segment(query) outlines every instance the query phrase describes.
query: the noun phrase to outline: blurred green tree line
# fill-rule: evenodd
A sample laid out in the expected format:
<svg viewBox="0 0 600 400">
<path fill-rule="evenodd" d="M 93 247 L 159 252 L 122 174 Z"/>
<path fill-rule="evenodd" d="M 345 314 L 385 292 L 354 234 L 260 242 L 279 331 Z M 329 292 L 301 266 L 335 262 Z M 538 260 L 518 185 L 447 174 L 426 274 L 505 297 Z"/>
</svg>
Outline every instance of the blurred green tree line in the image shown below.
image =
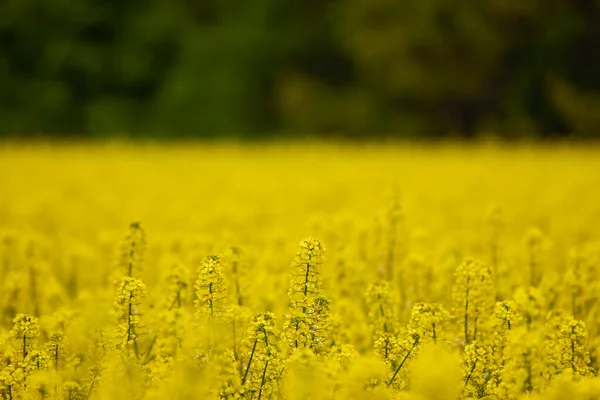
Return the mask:
<svg viewBox="0 0 600 400">
<path fill-rule="evenodd" d="M 165 137 L 260 137 L 307 134 L 352 137 L 394 136 L 429 137 L 452 135 L 471 137 L 488 131 L 508 138 L 523 135 L 597 137 L 600 132 L 600 0 L 503 0 L 450 2 L 445 0 L 255 0 L 246 2 L 227 0 L 0 0 L 0 135 L 26 136 L 40 134 L 99 137 L 110 135 Z"/>
</svg>

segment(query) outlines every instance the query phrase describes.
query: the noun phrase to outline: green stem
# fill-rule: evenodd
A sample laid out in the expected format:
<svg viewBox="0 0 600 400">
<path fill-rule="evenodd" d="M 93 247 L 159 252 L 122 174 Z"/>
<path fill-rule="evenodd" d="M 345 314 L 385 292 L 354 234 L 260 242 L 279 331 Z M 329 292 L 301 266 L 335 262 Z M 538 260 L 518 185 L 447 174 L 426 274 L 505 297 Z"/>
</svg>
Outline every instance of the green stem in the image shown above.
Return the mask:
<svg viewBox="0 0 600 400">
<path fill-rule="evenodd" d="M 23 335 L 23 358 L 24 360 L 27 355 L 27 336 L 25 335 Z"/>
<path fill-rule="evenodd" d="M 214 313 L 214 309 L 212 296 L 213 292 L 213 282 L 210 282 L 208 287 L 209 291 L 209 295 L 210 295 L 209 299 L 210 315 L 211 320 L 212 320 Z"/>
<path fill-rule="evenodd" d="M 59 355 L 59 346 L 57 343 L 55 346 L 55 371 L 59 370 L 58 369 Z"/>
<path fill-rule="evenodd" d="M 524 384 L 524 391 L 527 392 L 531 392 L 533 388 L 532 381 L 532 367 L 530 362 L 528 358 L 529 352 L 528 350 L 527 352 L 523 354 L 524 358 L 524 362 L 526 367 L 526 378 Z"/>
<path fill-rule="evenodd" d="M 135 241 L 132 241 L 131 244 L 129 256 L 128 271 L 128 276 L 131 277 L 132 277 L 133 267 L 133 262 L 132 262 L 135 251 Z"/>
<path fill-rule="evenodd" d="M 419 337 L 417 336 L 411 348 L 404 357 L 401 363 L 399 364 L 390 380 L 387 385 L 387 387 L 390 387 L 400 370 L 403 366 L 410 356 L 412 352 L 417 345 L 419 341 Z"/>
<path fill-rule="evenodd" d="M 269 362 L 269 360 L 268 359 L 265 363 L 265 364 L 262 375 L 261 384 L 259 389 L 259 393 L 258 398 L 260 400 L 262 396 L 262 393 L 264 385 L 266 378 L 266 374 Z"/>
<path fill-rule="evenodd" d="M 536 265 L 537 263 L 535 255 L 535 246 L 532 245 L 530 251 L 530 285 L 533 286 L 535 285 L 536 277 Z"/>
<path fill-rule="evenodd" d="M 96 380 L 96 376 L 95 375 L 90 385 L 90 387 L 87 394 L 86 399 L 90 400 L 89 399 L 91 396 Z"/>
<path fill-rule="evenodd" d="M 243 305 L 243 301 L 241 293 L 239 278 L 238 273 L 238 263 L 234 261 L 232 264 L 233 268 L 233 274 L 235 278 L 235 281 L 234 281 L 236 289 L 237 299 L 238 305 L 241 306 Z"/>
<path fill-rule="evenodd" d="M 385 317 L 385 313 L 383 307 L 383 305 L 380 301 L 379 305 L 379 309 L 381 316 L 382 317 L 384 321 L 383 325 L 384 333 L 388 333 L 388 329 L 387 324 Z M 378 293 L 378 299 L 380 299 L 380 295 Z"/>
<path fill-rule="evenodd" d="M 128 344 L 132 339 L 132 336 L 135 336 L 135 327 L 132 323 L 133 305 L 132 301 L 133 297 L 133 292 L 130 292 L 128 308 L 128 325 L 127 340 Z M 139 350 L 137 341 L 137 337 L 133 340 L 134 342 L 134 351 L 137 359 L 138 357 L 139 359 Z"/>
<path fill-rule="evenodd" d="M 237 361 L 238 357 L 236 342 L 236 328 L 235 317 L 232 322 L 232 327 L 233 333 L 232 331 L 233 339 L 233 347 L 234 357 Z"/>
<path fill-rule="evenodd" d="M 310 258 L 306 263 L 306 269 L 304 287 L 303 293 L 304 295 L 304 299 L 305 300 L 308 293 L 308 286 L 310 270 Z M 302 308 L 303 312 L 303 314 L 306 314 L 306 303 L 305 301 L 302 303 L 304 304 Z"/>
<path fill-rule="evenodd" d="M 389 341 L 387 337 L 386 336 L 385 345 L 385 359 L 389 358 L 388 357 L 389 348 L 388 350 Z"/>
<path fill-rule="evenodd" d="M 296 333 L 298 332 L 299 328 L 299 322 L 300 321 L 296 320 L 295 329 Z M 296 350 L 298 347 L 299 343 L 297 338 L 297 334 L 296 336 L 295 343 Z"/>
<path fill-rule="evenodd" d="M 258 340 L 259 339 L 255 339 L 251 352 L 244 376 L 241 383 L 242 387 L 244 385 L 247 379 L 248 375 L 256 348 Z"/>
<path fill-rule="evenodd" d="M 575 363 L 575 343 L 573 339 L 571 339 L 571 363 L 573 372 L 576 372 Z M 573 337 L 575 333 L 575 329 L 573 326 L 571 329 L 572 333 L 572 337 Z"/>
<path fill-rule="evenodd" d="M 464 386 L 466 387 L 476 367 L 478 360 L 475 360 L 471 369 L 470 370 L 468 375 L 465 380 Z"/>
<path fill-rule="evenodd" d="M 155 335 L 152 340 L 148 348 L 143 354 L 144 357 L 145 355 L 145 360 L 144 364 L 149 361 L 152 357 L 151 354 L 154 346 L 157 340 L 158 335 Z"/>
</svg>

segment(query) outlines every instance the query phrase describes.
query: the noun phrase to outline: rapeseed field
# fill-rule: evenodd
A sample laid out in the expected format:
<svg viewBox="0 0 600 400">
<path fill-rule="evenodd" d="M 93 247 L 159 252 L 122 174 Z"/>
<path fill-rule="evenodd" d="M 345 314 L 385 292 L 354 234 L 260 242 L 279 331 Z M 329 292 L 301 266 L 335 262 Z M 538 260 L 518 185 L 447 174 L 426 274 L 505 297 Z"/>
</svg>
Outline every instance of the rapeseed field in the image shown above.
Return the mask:
<svg viewBox="0 0 600 400">
<path fill-rule="evenodd" d="M 600 179 L 600 149 L 578 145 L 339 145 L 312 143 L 251 145 L 217 144 L 118 144 L 0 145 L 0 393 L 3 399 L 408 399 L 600 399 Z"/>
</svg>

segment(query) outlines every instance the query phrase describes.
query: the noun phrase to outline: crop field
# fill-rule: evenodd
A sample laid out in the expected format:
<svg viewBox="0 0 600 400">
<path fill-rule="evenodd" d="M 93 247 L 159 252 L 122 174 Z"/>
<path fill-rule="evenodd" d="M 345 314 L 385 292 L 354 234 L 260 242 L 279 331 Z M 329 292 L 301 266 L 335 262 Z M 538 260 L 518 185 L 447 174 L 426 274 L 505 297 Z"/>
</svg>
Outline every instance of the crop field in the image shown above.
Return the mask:
<svg viewBox="0 0 600 400">
<path fill-rule="evenodd" d="M 0 394 L 3 399 L 407 399 L 600 399 L 600 148 L 562 145 L 339 145 L 316 143 L 244 145 L 226 144 L 0 144 Z"/>
</svg>

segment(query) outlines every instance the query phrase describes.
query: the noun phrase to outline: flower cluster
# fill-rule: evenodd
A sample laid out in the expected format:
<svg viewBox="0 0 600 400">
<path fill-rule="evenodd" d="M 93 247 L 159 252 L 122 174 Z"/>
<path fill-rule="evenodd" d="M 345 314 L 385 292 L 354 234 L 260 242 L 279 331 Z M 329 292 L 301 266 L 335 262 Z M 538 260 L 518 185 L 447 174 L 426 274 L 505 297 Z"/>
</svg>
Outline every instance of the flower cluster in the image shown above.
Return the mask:
<svg viewBox="0 0 600 400">
<path fill-rule="evenodd" d="M 197 300 L 195 300 L 196 309 L 199 315 L 207 316 L 211 320 L 222 315 L 225 309 L 226 287 L 223 271 L 222 261 L 220 257 L 216 255 L 208 255 L 202 262 L 198 270 L 198 278 L 195 285 Z"/>
<path fill-rule="evenodd" d="M 136 357 L 139 356 L 139 352 L 138 341 L 141 327 L 143 326 L 141 320 L 141 314 L 139 308 L 148 293 L 145 285 L 141 280 L 130 277 L 124 277 L 121 281 L 116 293 L 114 303 L 115 312 L 118 320 L 117 329 L 118 342 L 117 346 L 125 348 L 129 348 L 133 347 Z"/>
<path fill-rule="evenodd" d="M 39 320 L 31 315 L 19 314 L 13 319 L 14 326 L 10 334 L 22 344 L 22 355 L 23 359 L 27 356 L 30 349 L 40 334 Z"/>
<path fill-rule="evenodd" d="M 421 338 L 421 342 L 431 341 L 435 343 L 447 341 L 447 326 L 451 318 L 450 314 L 441 304 L 433 303 L 416 303 L 413 307 L 408 325 L 408 329 L 411 333 L 416 334 Z"/>
</svg>

